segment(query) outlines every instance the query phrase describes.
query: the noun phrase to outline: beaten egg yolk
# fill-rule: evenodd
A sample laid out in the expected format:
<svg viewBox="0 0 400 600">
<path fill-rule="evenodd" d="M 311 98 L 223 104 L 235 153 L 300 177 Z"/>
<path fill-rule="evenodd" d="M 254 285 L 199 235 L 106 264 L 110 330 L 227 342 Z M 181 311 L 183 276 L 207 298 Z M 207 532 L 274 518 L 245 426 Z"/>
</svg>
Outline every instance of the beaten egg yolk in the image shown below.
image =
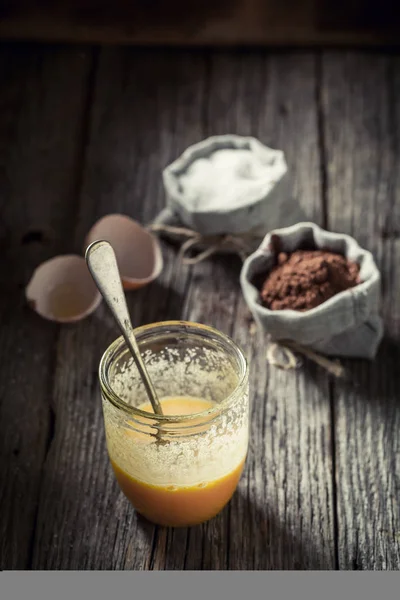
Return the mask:
<svg viewBox="0 0 400 600">
<path fill-rule="evenodd" d="M 243 468 L 246 459 L 242 459 L 232 470 L 222 477 L 208 481 L 204 481 L 191 485 L 156 485 L 134 478 L 126 472 L 112 459 L 111 462 L 116 478 L 123 492 L 139 513 L 154 523 L 165 526 L 179 527 L 196 525 L 208 520 L 218 514 L 231 498 L 238 484 Z M 189 415 L 205 411 L 213 407 L 214 403 L 209 401 L 195 398 L 178 397 L 162 399 L 161 404 L 164 415 Z M 147 403 L 138 408 L 147 412 L 152 412 L 151 405 Z"/>
</svg>

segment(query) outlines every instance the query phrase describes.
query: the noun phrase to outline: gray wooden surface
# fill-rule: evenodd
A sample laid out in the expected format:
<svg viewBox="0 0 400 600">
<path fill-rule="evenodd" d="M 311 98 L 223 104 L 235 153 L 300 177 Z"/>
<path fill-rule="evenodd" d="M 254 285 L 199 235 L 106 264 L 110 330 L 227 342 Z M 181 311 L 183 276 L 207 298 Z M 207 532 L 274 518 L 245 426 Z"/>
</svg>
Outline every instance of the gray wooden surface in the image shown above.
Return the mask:
<svg viewBox="0 0 400 600">
<path fill-rule="evenodd" d="M 400 157 L 400 59 L 382 54 L 258 52 L 238 53 L 199 51 L 193 52 L 3 44 L 0 49 L 0 247 L 2 254 L 0 276 L 0 568 L 18 569 L 400 569 L 400 405 L 400 343 L 400 178 L 398 168 Z M 23 289 L 35 265 L 58 252 L 81 252 L 86 231 L 99 216 L 119 210 L 147 223 L 164 204 L 160 172 L 189 145 L 213 133 L 253 134 L 285 152 L 293 175 L 293 191 L 311 220 L 333 229 L 351 233 L 374 253 L 383 272 L 386 337 L 376 362 L 349 361 L 351 383 L 332 382 L 318 367 L 307 364 L 298 372 L 282 372 L 266 364 L 264 337 L 253 330 L 238 284 L 240 264 L 236 259 L 217 258 L 193 267 L 177 268 L 175 250 L 164 244 L 165 269 L 159 281 L 128 296 L 134 325 L 166 319 L 184 318 L 208 323 L 229 334 L 242 345 L 251 362 L 251 441 L 246 469 L 232 502 L 217 518 L 197 528 L 172 530 L 154 527 L 137 516 L 117 487 L 107 459 L 97 378 L 98 359 L 117 332 L 104 306 L 85 322 L 61 327 L 41 320 L 24 305 Z"/>
</svg>

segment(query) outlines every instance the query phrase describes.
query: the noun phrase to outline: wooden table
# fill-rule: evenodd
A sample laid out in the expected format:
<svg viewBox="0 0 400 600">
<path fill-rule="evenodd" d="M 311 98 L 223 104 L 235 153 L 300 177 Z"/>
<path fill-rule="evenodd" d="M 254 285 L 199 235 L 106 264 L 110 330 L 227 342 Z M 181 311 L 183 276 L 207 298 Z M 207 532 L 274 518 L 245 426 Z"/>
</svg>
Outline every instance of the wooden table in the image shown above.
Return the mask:
<svg viewBox="0 0 400 600">
<path fill-rule="evenodd" d="M 8 569 L 398 569 L 400 565 L 400 174 L 400 58 L 378 53 L 303 52 L 242 53 L 3 44 L 0 50 L 0 237 L 1 241 L 0 350 L 0 567 Z M 236 259 L 214 259 L 192 267 L 178 268 L 175 249 L 164 244 L 165 269 L 159 281 L 128 297 L 134 325 L 180 318 L 208 323 L 233 336 L 251 360 L 251 440 L 246 470 L 232 502 L 217 518 L 199 528 L 170 530 L 152 526 L 137 516 L 115 483 L 106 452 L 97 371 L 100 355 L 118 334 L 104 306 L 80 324 L 60 327 L 42 320 L 25 305 L 23 290 L 36 264 L 58 253 L 82 252 L 84 236 L 97 217 L 113 212 L 124 212 L 146 223 L 165 205 L 160 171 L 189 145 L 209 135 L 228 132 L 258 136 L 265 144 L 284 149 L 293 175 L 294 193 L 312 220 L 331 229 L 351 234 L 374 254 L 382 271 L 384 292 L 383 309 L 387 333 L 376 362 L 346 361 L 353 377 L 349 383 L 330 380 L 322 369 L 306 362 L 301 370 L 285 372 L 267 365 L 263 335 L 254 332 L 238 283 L 240 264 Z"/>
</svg>

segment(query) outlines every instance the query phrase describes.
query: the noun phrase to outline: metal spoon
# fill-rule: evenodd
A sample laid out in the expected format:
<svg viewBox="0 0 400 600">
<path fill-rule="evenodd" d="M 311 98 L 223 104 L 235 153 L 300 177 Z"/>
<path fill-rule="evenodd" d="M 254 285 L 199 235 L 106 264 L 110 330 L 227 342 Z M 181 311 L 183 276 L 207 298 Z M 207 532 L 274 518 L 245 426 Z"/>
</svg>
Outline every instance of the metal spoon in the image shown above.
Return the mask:
<svg viewBox="0 0 400 600">
<path fill-rule="evenodd" d="M 155 414 L 163 415 L 162 409 L 154 387 L 149 376 L 138 347 L 134 334 L 128 310 L 117 263 L 116 257 L 112 247 L 107 241 L 96 241 L 89 245 L 86 251 L 85 258 L 90 272 L 98 288 L 116 321 L 135 362 L 141 376 Z"/>
</svg>

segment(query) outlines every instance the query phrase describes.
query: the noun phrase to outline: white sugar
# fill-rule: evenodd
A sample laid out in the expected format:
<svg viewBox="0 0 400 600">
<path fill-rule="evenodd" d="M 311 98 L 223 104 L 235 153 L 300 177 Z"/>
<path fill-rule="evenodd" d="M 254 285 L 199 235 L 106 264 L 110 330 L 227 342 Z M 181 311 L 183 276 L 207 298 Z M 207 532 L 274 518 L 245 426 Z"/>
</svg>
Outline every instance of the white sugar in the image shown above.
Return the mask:
<svg viewBox="0 0 400 600">
<path fill-rule="evenodd" d="M 215 151 L 207 158 L 200 158 L 193 161 L 179 177 L 180 188 L 188 207 L 198 210 L 227 209 L 233 210 L 251 203 L 268 193 L 282 174 L 282 166 L 281 161 L 277 160 L 274 152 L 262 154 L 257 154 L 250 149 L 235 149 L 227 148 Z"/>
</svg>

